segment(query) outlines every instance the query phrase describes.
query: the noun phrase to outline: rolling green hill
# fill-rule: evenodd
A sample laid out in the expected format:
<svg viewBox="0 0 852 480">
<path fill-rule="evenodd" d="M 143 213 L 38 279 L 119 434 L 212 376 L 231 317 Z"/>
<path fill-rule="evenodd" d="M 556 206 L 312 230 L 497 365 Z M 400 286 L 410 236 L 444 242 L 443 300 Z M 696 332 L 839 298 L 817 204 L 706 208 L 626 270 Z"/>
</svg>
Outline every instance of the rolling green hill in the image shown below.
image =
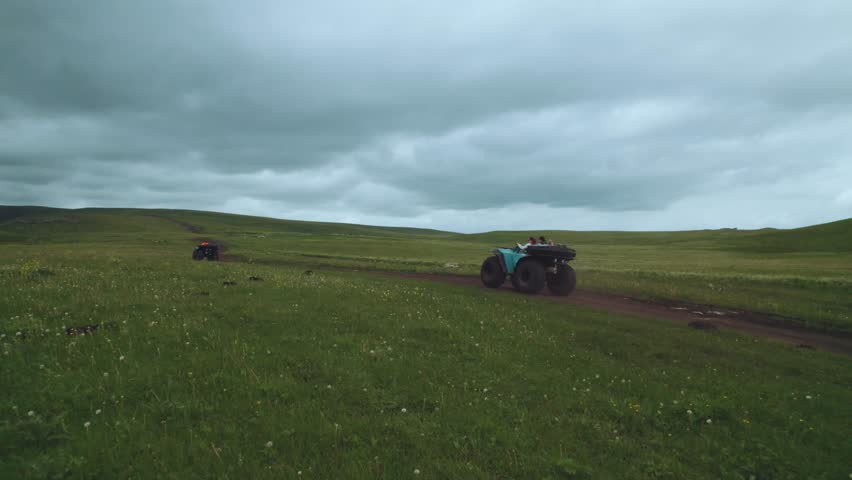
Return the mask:
<svg viewBox="0 0 852 480">
<path fill-rule="evenodd" d="M 15 233 L 20 236 L 33 235 L 42 237 L 44 241 L 49 241 L 66 232 L 81 233 L 136 233 L 153 228 L 157 232 L 170 229 L 166 225 L 183 225 L 187 227 L 197 227 L 198 232 L 215 232 L 220 234 L 261 232 L 292 233 L 307 235 L 320 235 L 433 237 L 449 235 L 448 233 L 434 230 L 398 227 L 383 227 L 336 223 L 297 221 L 200 211 L 153 209 L 119 209 L 89 208 L 73 210 L 41 207 L 26 207 L 0 206 L 0 234 L 10 235 Z M 155 226 L 151 219 L 168 221 L 165 225 Z"/>
<path fill-rule="evenodd" d="M 499 231 L 468 235 L 465 238 L 495 243 L 508 244 L 524 240 L 529 237 L 542 235 L 570 244 L 591 244 L 604 245 L 708 248 L 754 252 L 852 252 L 852 218 L 830 223 L 788 230 L 770 229 L 749 230 L 727 229 L 665 232 L 574 231 Z"/>
<path fill-rule="evenodd" d="M 140 209 L 86 209 L 72 210 L 37 207 L 0 207 L 0 244 L 7 245 L 6 254 L 22 258 L 34 255 L 40 245 L 55 245 L 56 252 L 72 252 L 76 256 L 92 258 L 104 255 L 104 245 L 122 245 L 126 254 L 184 260 L 194 243 L 203 238 L 221 243 L 231 259 L 274 265 L 292 265 L 476 274 L 481 263 L 495 245 L 512 245 L 532 235 L 543 235 L 576 248 L 580 287 L 650 299 L 673 299 L 741 308 L 779 315 L 796 324 L 827 330 L 852 330 L 852 219 L 791 230 L 740 230 L 732 229 L 668 232 L 586 232 L 572 231 L 457 233 L 423 229 L 308 222 L 186 210 Z"/>
<path fill-rule="evenodd" d="M 707 248 L 756 252 L 852 252 L 852 218 L 824 224 L 788 230 L 771 229 L 749 230 L 727 229 L 661 232 L 580 231 L 558 230 L 530 231 L 499 231 L 471 234 L 464 234 L 428 229 L 358 225 L 354 224 L 300 221 L 192 210 L 87 208 L 74 210 L 43 207 L 0 206 L 0 240 L 8 241 L 14 233 L 18 237 L 37 236 L 46 241 L 54 240 L 65 233 L 136 233 L 152 229 L 151 219 L 161 219 L 180 225 L 197 227 L 197 233 L 236 234 L 267 233 L 286 234 L 414 238 L 427 238 L 491 244 L 512 245 L 529 237 L 543 235 L 563 243 L 620 246 L 645 246 Z M 162 225 L 153 231 L 169 230 Z"/>
<path fill-rule="evenodd" d="M 678 324 L 490 291 L 352 271 L 380 269 L 473 273 L 495 242 L 524 236 L 524 232 L 468 235 L 434 231 L 288 221 L 193 211 L 0 208 L 0 410 L 0 478 L 359 478 L 748 479 L 844 478 L 848 473 L 852 361 L 849 357 L 724 331 L 695 330 Z M 831 245 L 849 222 L 789 231 L 637 233 L 556 231 L 552 236 L 577 246 L 580 287 L 654 298 L 687 298 L 790 315 L 789 322 L 812 328 L 850 331 L 850 255 Z M 191 247 L 202 237 L 222 243 L 233 262 L 191 262 Z M 786 252 L 753 251 L 760 235 L 768 235 Z"/>
</svg>

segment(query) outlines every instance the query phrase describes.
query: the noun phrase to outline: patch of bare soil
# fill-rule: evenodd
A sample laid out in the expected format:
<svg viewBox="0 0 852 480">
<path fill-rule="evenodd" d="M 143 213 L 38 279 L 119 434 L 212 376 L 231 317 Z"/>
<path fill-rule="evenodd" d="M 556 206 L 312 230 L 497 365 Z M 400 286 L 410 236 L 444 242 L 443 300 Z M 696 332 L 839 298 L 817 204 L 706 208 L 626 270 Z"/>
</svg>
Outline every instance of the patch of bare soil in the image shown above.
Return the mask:
<svg viewBox="0 0 852 480">
<path fill-rule="evenodd" d="M 640 300 L 620 295 L 601 293 L 579 289 L 567 297 L 553 295 L 547 291 L 532 298 L 539 298 L 543 301 L 584 306 L 620 314 L 669 320 L 702 330 L 730 330 L 789 343 L 804 348 L 823 350 L 852 356 L 852 335 L 842 333 L 830 334 L 817 332 L 782 324 L 784 320 L 776 316 L 755 312 L 708 305 L 698 305 L 685 302 Z M 425 280 L 477 288 L 485 288 L 478 277 L 446 274 L 433 274 L 398 272 L 383 272 L 373 271 L 378 275 Z M 514 291 L 508 283 L 497 290 L 507 294 L 523 295 Z"/>
<path fill-rule="evenodd" d="M 203 241 L 207 241 L 217 245 L 219 248 L 219 261 L 232 262 L 237 262 L 245 260 L 238 255 L 235 255 L 226 253 L 228 246 L 227 244 L 208 237 L 196 237 L 195 240 L 199 242 Z M 188 231 L 195 234 L 200 234 L 204 231 L 202 227 L 197 225 L 181 221 L 162 215 L 149 214 L 148 217 L 162 219 L 176 224 Z"/>
</svg>

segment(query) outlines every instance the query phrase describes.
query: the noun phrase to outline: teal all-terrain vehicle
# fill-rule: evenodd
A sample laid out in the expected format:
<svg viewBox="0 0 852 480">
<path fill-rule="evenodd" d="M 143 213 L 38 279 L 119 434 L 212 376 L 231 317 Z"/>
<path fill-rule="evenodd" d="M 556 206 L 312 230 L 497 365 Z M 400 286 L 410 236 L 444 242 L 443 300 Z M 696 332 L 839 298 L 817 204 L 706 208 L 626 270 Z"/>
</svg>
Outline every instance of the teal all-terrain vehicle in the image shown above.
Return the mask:
<svg viewBox="0 0 852 480">
<path fill-rule="evenodd" d="M 493 256 L 488 257 L 483 263 L 481 269 L 481 280 L 484 285 L 491 288 L 499 288 L 503 283 L 508 275 L 514 287 L 519 292 L 530 294 L 536 294 L 542 291 L 546 284 L 552 294 L 561 295 L 568 295 L 573 292 L 576 286 L 576 273 L 568 263 L 576 257 L 576 250 L 562 245 L 529 245 L 523 246 L 519 244 L 513 248 L 499 248 L 492 250 Z"/>
</svg>

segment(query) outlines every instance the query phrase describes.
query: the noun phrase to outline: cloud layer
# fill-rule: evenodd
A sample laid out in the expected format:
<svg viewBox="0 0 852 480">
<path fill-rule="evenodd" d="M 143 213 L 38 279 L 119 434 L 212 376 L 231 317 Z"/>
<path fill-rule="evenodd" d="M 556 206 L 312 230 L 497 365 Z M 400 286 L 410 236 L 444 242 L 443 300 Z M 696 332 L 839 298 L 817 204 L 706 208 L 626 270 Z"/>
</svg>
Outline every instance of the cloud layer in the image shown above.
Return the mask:
<svg viewBox="0 0 852 480">
<path fill-rule="evenodd" d="M 290 218 L 434 227 L 463 231 L 516 228 L 631 229 L 797 226 L 852 216 L 852 35 L 852 3 L 840 0 L 781 5 L 769 1 L 705 3 L 612 1 L 597 5 L 568 2 L 377 2 L 370 5 L 347 2 L 143 2 L 14 0 L 4 5 L 0 23 L 0 204 L 198 208 Z"/>
</svg>

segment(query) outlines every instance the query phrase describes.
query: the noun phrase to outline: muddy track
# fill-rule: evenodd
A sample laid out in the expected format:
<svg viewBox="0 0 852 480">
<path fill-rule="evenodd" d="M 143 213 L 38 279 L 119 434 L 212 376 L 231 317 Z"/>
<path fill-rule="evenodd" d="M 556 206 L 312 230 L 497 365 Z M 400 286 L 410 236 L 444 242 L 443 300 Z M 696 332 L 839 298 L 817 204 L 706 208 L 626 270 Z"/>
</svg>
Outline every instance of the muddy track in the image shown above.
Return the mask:
<svg viewBox="0 0 852 480">
<path fill-rule="evenodd" d="M 621 295 L 602 293 L 579 289 L 567 297 L 551 295 L 546 289 L 541 295 L 529 297 L 557 303 L 578 305 L 621 314 L 667 320 L 704 330 L 724 329 L 789 343 L 802 348 L 817 349 L 852 356 L 852 334 L 844 333 L 827 334 L 790 326 L 779 317 L 761 313 L 715 306 L 673 301 L 651 301 L 632 298 Z M 425 280 L 484 289 L 479 277 L 473 276 L 446 274 L 435 274 L 368 270 L 367 272 L 375 275 Z M 226 243 L 206 238 L 220 246 L 220 259 L 224 261 L 243 262 L 243 258 L 237 255 L 228 255 Z M 174 222 L 193 233 L 202 233 L 201 227 L 158 216 Z M 519 295 L 507 284 L 497 290 L 503 293 Z M 351 269 L 331 269 L 351 271 Z"/>
<path fill-rule="evenodd" d="M 230 255 L 226 253 L 228 246 L 225 242 L 222 242 L 212 238 L 199 236 L 194 238 L 194 240 L 199 242 L 204 241 L 210 242 L 219 246 L 220 261 L 242 261 L 242 258 L 236 255 Z M 191 233 L 198 234 L 202 234 L 205 230 L 200 226 L 181 221 L 162 215 L 149 214 L 148 217 L 162 219 L 173 223 L 181 227 Z"/>
<path fill-rule="evenodd" d="M 852 335 L 845 333 L 830 334 L 817 332 L 780 324 L 784 320 L 779 317 L 760 313 L 707 305 L 700 305 L 681 302 L 660 302 L 640 300 L 620 295 L 601 293 L 579 289 L 567 297 L 555 296 L 546 291 L 540 295 L 528 297 L 550 302 L 583 306 L 620 314 L 661 319 L 679 323 L 703 330 L 729 330 L 789 343 L 804 348 L 823 350 L 852 356 Z M 478 277 L 447 274 L 433 274 L 378 271 L 369 273 L 383 276 L 407 278 L 432 281 L 475 288 L 485 289 Z M 497 290 L 502 293 L 520 295 L 507 284 Z"/>
<path fill-rule="evenodd" d="M 173 223 L 179 226 L 192 233 L 200 234 L 204 231 L 200 226 L 192 224 L 186 222 L 182 222 L 176 219 L 163 215 L 152 214 L 148 214 L 144 216 L 155 218 Z"/>
</svg>

